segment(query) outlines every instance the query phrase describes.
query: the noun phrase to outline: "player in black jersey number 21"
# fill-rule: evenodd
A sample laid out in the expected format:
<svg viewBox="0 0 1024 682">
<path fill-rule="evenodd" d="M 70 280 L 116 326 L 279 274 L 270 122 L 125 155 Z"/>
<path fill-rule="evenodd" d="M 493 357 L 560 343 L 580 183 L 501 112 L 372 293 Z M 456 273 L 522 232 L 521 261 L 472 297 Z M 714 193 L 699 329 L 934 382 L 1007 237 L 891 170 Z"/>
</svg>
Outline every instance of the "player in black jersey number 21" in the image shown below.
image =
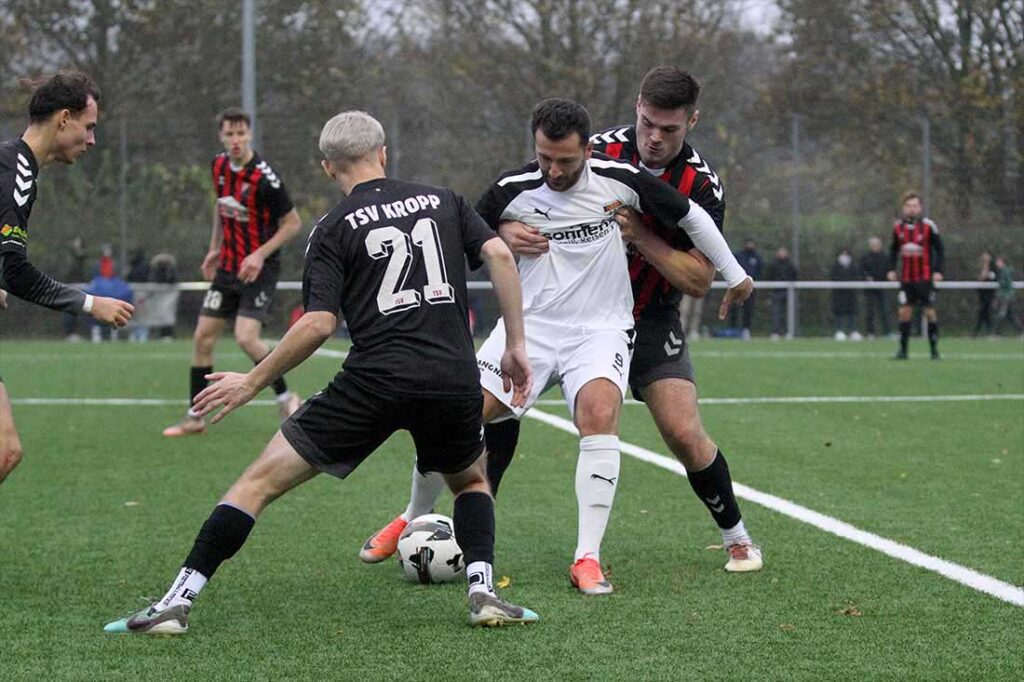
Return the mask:
<svg viewBox="0 0 1024 682">
<path fill-rule="evenodd" d="M 30 124 L 20 138 L 0 144 L 0 288 L 0 311 L 7 307 L 5 289 L 17 297 L 58 311 L 90 314 L 99 322 L 124 326 L 132 316 L 133 307 L 125 302 L 110 298 L 92 296 L 54 280 L 34 267 L 27 259 L 30 214 L 37 195 L 37 178 L 41 168 L 54 162 L 72 164 L 94 144 L 98 113 L 99 90 L 89 76 L 75 72 L 61 72 L 50 77 L 26 82 L 34 91 L 29 106 Z M 0 377 L 0 483 L 21 460 L 21 447 L 6 389 Z"/>
<path fill-rule="evenodd" d="M 537 614 L 499 599 L 492 586 L 495 523 L 493 502 L 484 469 L 480 381 L 468 321 L 465 263 L 488 266 L 508 333 L 501 365 L 506 389 L 514 390 L 517 404 L 524 403 L 533 383 L 525 346 L 521 291 L 514 258 L 507 247 L 461 197 L 446 189 L 389 180 L 385 177 L 384 131 L 377 121 L 363 112 L 344 112 L 327 122 L 319 139 L 326 171 L 347 197 L 316 225 L 308 241 L 303 286 L 305 313 L 268 357 L 247 374 L 221 373 L 212 376 L 217 381 L 198 396 L 194 407 L 201 416 L 223 405 L 214 422 L 252 399 L 261 389 L 311 355 L 335 331 L 339 307 L 348 322 L 353 344 L 340 374 L 289 418 L 256 460 L 226 494 L 201 529 L 183 567 L 164 598 L 138 613 L 106 625 L 107 632 L 174 634 L 185 633 L 193 600 L 221 563 L 239 551 L 260 512 L 275 499 L 322 471 L 344 478 L 396 430 L 408 430 L 416 444 L 422 471 L 441 471 L 454 494 L 454 530 L 465 560 L 469 587 L 470 621 L 477 626 L 537 621 Z"/>
</svg>

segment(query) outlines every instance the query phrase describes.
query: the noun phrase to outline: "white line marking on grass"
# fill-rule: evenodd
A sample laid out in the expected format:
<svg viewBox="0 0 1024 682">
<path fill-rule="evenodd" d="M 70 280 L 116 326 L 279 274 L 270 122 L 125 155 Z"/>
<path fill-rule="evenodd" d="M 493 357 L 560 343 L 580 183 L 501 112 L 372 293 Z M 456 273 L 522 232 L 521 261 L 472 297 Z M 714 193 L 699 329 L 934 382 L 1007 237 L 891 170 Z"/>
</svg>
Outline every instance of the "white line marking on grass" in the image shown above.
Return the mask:
<svg viewBox="0 0 1024 682">
<path fill-rule="evenodd" d="M 911 403 L 934 402 L 1013 401 L 1024 400 L 1024 394 L 965 394 L 961 395 L 909 396 L 798 396 L 731 398 L 699 398 L 700 406 L 711 405 L 775 404 L 840 403 Z M 563 406 L 565 400 L 546 399 L 537 401 L 536 405 L 549 406 Z M 624 404 L 633 406 L 645 404 L 640 400 L 627 399 Z"/>
<path fill-rule="evenodd" d="M 961 584 L 1017 606 L 1024 606 L 1024 588 L 1015 586 L 961 565 L 932 556 L 913 548 L 860 529 L 852 525 L 776 496 L 759 491 L 734 481 L 734 492 L 738 497 L 808 524 L 826 532 L 876 550 L 891 557 L 939 574 Z M 621 452 L 682 476 L 686 476 L 685 469 L 678 461 L 620 440 Z M 526 416 L 573 435 L 578 435 L 576 428 L 569 420 L 535 409 L 526 413 Z"/>
<path fill-rule="evenodd" d="M 314 356 L 318 356 L 337 359 L 346 359 L 349 352 L 323 348 L 318 348 L 313 354 Z"/>
<path fill-rule="evenodd" d="M 694 357 L 737 359 L 749 358 L 756 359 L 867 359 L 886 360 L 892 355 L 884 352 L 850 351 L 761 351 L 757 350 L 737 351 L 702 350 L 691 347 L 691 352 Z M 1024 354 L 1016 353 L 988 353 L 966 352 L 960 353 L 952 352 L 944 353 L 942 359 L 951 361 L 964 360 L 980 361 L 997 360 L 1009 360 L 1024 361 Z M 911 354 L 911 359 L 926 359 L 930 356 L 921 354 Z"/>
<path fill-rule="evenodd" d="M 129 398 L 21 398 L 10 401 L 15 405 L 26 406 L 185 406 L 188 401 L 181 399 L 151 399 Z M 252 400 L 247 405 L 268 406 L 277 405 L 276 400 Z"/>
</svg>

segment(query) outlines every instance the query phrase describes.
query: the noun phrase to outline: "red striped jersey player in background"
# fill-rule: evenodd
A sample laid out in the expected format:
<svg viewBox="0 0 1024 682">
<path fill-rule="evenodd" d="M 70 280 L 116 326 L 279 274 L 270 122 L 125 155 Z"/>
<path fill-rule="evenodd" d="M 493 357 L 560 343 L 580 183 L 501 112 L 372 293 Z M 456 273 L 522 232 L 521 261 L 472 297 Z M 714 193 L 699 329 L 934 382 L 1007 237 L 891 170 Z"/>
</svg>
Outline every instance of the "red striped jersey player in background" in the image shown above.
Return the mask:
<svg viewBox="0 0 1024 682">
<path fill-rule="evenodd" d="M 923 206 L 920 196 L 912 191 L 903 195 L 901 218 L 894 223 L 891 250 L 891 270 L 887 277 L 892 281 L 897 281 L 897 261 L 900 266 L 899 280 L 901 284 L 899 296 L 900 347 L 893 359 L 906 361 L 911 324 L 913 306 L 922 306 L 927 320 L 927 331 L 932 360 L 939 360 L 938 345 L 938 324 L 935 302 L 936 298 L 934 284 L 943 280 L 944 248 L 937 226 L 931 219 L 923 217 Z"/>
<path fill-rule="evenodd" d="M 225 150 L 212 161 L 212 176 L 216 197 L 210 246 L 201 266 L 203 277 L 212 284 L 205 297 L 194 335 L 192 364 L 190 372 L 190 408 L 182 420 L 164 430 L 163 435 L 171 437 L 204 433 L 206 422 L 191 410 L 192 401 L 207 385 L 206 376 L 213 371 L 213 351 L 228 319 L 234 318 L 234 336 L 242 350 L 257 364 L 271 352 L 261 338 L 261 332 L 270 308 L 280 271 L 279 250 L 299 233 L 301 222 L 280 177 L 251 147 L 252 133 L 250 117 L 241 109 L 228 109 L 219 116 L 219 136 Z M 282 420 L 299 408 L 300 401 L 281 377 L 273 383 Z"/>
</svg>

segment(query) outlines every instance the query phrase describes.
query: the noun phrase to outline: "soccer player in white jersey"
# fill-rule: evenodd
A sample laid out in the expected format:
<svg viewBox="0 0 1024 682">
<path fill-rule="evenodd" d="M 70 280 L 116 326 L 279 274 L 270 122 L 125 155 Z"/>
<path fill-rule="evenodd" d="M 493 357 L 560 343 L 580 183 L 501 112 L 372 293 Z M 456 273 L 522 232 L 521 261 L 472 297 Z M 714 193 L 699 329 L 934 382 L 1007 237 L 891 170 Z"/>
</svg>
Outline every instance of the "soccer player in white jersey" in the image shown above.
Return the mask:
<svg viewBox="0 0 1024 682">
<path fill-rule="evenodd" d="M 581 439 L 575 486 L 579 508 L 578 542 L 569 575 L 573 585 L 586 594 L 608 594 L 613 588 L 600 570 L 600 550 L 619 477 L 618 417 L 627 385 L 633 336 L 633 300 L 625 248 L 615 216 L 627 207 L 648 215 L 667 228 L 681 229 L 722 273 L 730 287 L 723 306 L 744 301 L 754 285 L 736 261 L 713 220 L 703 209 L 658 179 L 629 164 L 592 154 L 589 113 L 581 105 L 563 99 L 544 100 L 534 109 L 532 123 L 537 159 L 523 168 L 502 175 L 479 200 L 477 210 L 495 230 L 503 221 L 519 221 L 536 227 L 551 243 L 545 254 L 520 259 L 528 353 L 535 376 L 534 388 L 523 407 L 512 407 L 511 394 L 503 389 L 498 360 L 505 341 L 501 320 L 478 353 L 486 423 L 521 417 L 549 386 L 560 384 Z M 408 521 L 430 510 L 441 490 L 436 478 L 414 472 L 412 500 L 405 512 L 368 539 L 359 554 L 365 562 L 378 562 L 393 554 L 397 540 Z"/>
</svg>

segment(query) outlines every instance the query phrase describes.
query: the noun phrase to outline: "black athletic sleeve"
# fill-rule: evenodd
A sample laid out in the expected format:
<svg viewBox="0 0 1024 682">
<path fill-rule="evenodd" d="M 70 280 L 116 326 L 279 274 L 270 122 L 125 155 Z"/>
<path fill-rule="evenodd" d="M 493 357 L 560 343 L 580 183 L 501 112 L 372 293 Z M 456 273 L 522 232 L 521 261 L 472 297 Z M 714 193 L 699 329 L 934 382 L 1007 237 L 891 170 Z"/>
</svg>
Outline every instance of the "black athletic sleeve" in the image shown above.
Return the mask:
<svg viewBox="0 0 1024 682">
<path fill-rule="evenodd" d="M 896 226 L 894 224 L 892 231 L 892 240 L 890 249 L 889 266 L 889 270 L 894 272 L 896 269 L 901 247 Z"/>
<path fill-rule="evenodd" d="M 471 269 L 475 270 L 482 266 L 483 262 L 480 257 L 480 252 L 484 243 L 497 236 L 480 215 L 470 207 L 461 195 L 454 194 L 459 216 L 463 242 L 467 259 Z"/>
<path fill-rule="evenodd" d="M 932 250 L 932 270 L 937 273 L 942 274 L 944 266 L 944 245 L 936 225 L 933 222 L 930 226 Z"/>
<path fill-rule="evenodd" d="M 717 187 L 713 184 L 710 178 L 706 176 L 698 176 L 696 181 L 699 185 L 691 190 L 689 198 L 702 207 L 713 219 L 720 231 L 724 231 L 723 229 L 726 206 L 724 198 L 724 191 L 720 182 Z"/>
<path fill-rule="evenodd" d="M 476 205 L 476 212 L 494 232 L 497 230 L 505 209 L 510 202 L 504 189 L 496 183 L 490 186 L 479 199 Z"/>
<path fill-rule="evenodd" d="M 86 299 L 84 293 L 62 283 L 43 273 L 27 260 L 27 219 L 9 197 L 11 192 L 3 191 L 0 206 L 0 285 L 12 294 L 26 301 L 59 311 L 73 313 L 81 312 Z"/>
<path fill-rule="evenodd" d="M 303 277 L 303 304 L 305 312 L 322 311 L 337 315 L 341 307 L 344 285 L 344 262 L 342 245 L 338 241 L 344 227 L 333 222 L 329 224 L 319 223 L 310 234 L 307 247 Z"/>
<path fill-rule="evenodd" d="M 278 179 L 274 182 L 267 182 L 266 188 L 268 192 L 267 203 L 269 207 L 272 220 L 276 221 L 292 210 L 294 206 L 282 180 Z"/>
</svg>

